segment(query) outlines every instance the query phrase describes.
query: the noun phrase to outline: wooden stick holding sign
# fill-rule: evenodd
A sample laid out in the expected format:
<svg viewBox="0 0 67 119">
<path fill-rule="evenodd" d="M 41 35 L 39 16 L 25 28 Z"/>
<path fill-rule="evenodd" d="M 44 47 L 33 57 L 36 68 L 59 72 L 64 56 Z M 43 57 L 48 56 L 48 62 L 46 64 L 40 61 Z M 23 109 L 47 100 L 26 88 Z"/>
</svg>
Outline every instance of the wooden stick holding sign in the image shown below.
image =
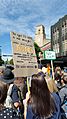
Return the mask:
<svg viewBox="0 0 67 119">
<path fill-rule="evenodd" d="M 45 51 L 44 54 L 44 58 L 50 60 L 51 60 L 52 73 L 53 79 L 54 81 L 54 75 L 53 64 L 53 60 L 57 59 L 56 58 L 55 52 L 53 51 Z"/>
<path fill-rule="evenodd" d="M 31 81 L 31 77 L 27 77 L 27 85 L 28 93 L 30 93 Z"/>
<path fill-rule="evenodd" d="M 53 81 L 54 79 L 54 72 L 53 65 L 53 61 L 51 59 L 51 61 L 52 73 Z"/>
<path fill-rule="evenodd" d="M 27 84 L 28 94 L 30 91 L 29 81 L 29 77 L 27 77 Z"/>
</svg>

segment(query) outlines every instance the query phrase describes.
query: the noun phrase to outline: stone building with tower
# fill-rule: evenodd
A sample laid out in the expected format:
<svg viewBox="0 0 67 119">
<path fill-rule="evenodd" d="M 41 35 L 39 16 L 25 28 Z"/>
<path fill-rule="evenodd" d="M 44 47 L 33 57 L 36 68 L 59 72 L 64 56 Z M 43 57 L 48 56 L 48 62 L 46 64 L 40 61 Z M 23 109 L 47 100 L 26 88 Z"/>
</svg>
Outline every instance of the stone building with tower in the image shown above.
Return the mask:
<svg viewBox="0 0 67 119">
<path fill-rule="evenodd" d="M 37 25 L 39 26 L 36 26 L 35 36 L 34 40 L 38 45 L 41 49 L 43 51 L 52 49 L 51 48 L 51 41 L 50 40 L 46 38 L 45 29 L 46 28 L 42 25 Z M 41 55 L 41 59 L 43 59 L 43 55 Z"/>
<path fill-rule="evenodd" d="M 42 47 L 44 44 L 46 39 L 45 28 L 43 25 L 39 25 L 37 26 L 36 26 L 35 39 L 36 44 L 37 43 L 39 47 Z"/>
</svg>

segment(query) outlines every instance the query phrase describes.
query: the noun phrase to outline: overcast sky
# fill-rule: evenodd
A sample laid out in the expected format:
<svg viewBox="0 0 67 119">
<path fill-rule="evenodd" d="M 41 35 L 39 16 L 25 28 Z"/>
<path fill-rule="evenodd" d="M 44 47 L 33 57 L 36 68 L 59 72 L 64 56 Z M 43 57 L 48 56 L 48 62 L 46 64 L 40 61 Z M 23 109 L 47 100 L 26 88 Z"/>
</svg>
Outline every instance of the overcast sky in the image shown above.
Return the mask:
<svg viewBox="0 0 67 119">
<path fill-rule="evenodd" d="M 46 34 L 47 38 L 50 38 L 50 29 L 51 25 L 55 24 L 59 19 L 60 18 L 61 18 L 65 15 L 67 14 L 67 0 L 0 0 L 0 45 L 2 50 L 2 54 L 12 54 L 11 46 L 10 33 L 12 31 L 13 31 L 23 34 L 30 36 L 34 39 L 35 31 L 36 26 L 40 24 L 43 24 L 45 27 Z"/>
</svg>

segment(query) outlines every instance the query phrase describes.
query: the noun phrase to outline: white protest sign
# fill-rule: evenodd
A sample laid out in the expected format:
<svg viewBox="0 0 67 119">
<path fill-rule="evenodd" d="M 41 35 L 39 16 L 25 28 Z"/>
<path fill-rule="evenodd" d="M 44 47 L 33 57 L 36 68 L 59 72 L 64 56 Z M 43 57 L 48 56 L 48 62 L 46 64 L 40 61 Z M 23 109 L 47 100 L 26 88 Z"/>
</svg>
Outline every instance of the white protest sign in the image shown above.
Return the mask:
<svg viewBox="0 0 67 119">
<path fill-rule="evenodd" d="M 45 51 L 45 59 L 52 60 L 56 59 L 56 56 L 54 51 Z"/>
<path fill-rule="evenodd" d="M 53 65 L 53 61 L 52 60 L 57 59 L 56 58 L 56 55 L 54 51 L 45 51 L 44 54 L 44 58 L 48 60 L 51 60 L 51 62 L 52 71 L 53 81 L 54 79 L 54 72 Z"/>
<path fill-rule="evenodd" d="M 36 56 L 34 47 L 34 43 L 31 37 L 29 37 L 25 35 L 21 35 L 17 33 L 13 32 L 10 33 L 11 37 L 12 46 L 13 54 L 13 58 L 15 70 L 14 73 L 15 73 L 15 77 L 24 77 L 34 75 L 32 74 L 37 73 L 38 69 L 37 59 Z"/>
</svg>

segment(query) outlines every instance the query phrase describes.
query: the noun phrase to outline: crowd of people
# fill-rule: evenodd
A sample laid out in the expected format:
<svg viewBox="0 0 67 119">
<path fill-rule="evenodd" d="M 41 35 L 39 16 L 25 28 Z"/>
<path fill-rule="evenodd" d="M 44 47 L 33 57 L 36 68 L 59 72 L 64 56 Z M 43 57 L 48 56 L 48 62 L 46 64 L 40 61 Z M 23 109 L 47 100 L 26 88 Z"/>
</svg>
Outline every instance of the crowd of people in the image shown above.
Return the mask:
<svg viewBox="0 0 67 119">
<path fill-rule="evenodd" d="M 27 88 L 27 77 L 14 77 L 14 73 L 13 72 L 14 68 L 9 66 L 8 67 L 4 67 L 6 68 L 0 72 L 0 119 L 20 119 L 67 119 L 67 75 L 62 71 L 60 67 L 56 67 L 54 73 L 54 81 L 52 78 L 51 70 L 49 73 L 50 67 L 49 67 L 48 71 L 47 68 L 40 65 L 39 66 L 38 73 L 31 76 L 31 85 L 29 85 L 29 91 Z"/>
</svg>

